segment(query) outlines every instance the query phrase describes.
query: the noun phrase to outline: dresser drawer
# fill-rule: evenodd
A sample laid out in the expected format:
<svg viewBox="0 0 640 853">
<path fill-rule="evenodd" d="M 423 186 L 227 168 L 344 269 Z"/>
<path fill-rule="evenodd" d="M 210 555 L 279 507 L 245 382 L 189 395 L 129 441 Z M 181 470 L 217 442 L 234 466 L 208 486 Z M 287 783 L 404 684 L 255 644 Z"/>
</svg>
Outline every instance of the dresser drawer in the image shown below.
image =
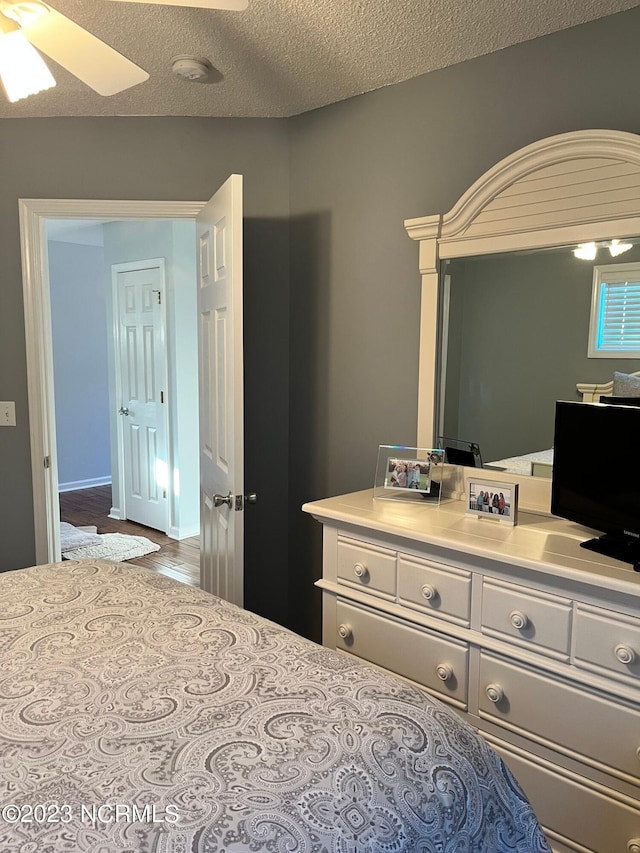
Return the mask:
<svg viewBox="0 0 640 853">
<path fill-rule="evenodd" d="M 554 679 L 486 652 L 481 652 L 479 695 L 479 713 L 481 717 L 510 728 L 553 748 L 640 785 L 640 707 L 629 707 L 615 700 Z"/>
<path fill-rule="evenodd" d="M 564 659 L 568 658 L 570 645 L 571 600 L 531 591 L 523 587 L 493 579 L 483 578 L 482 628 L 483 633 L 516 642 L 533 650 Z"/>
<path fill-rule="evenodd" d="M 398 598 L 402 603 L 465 626 L 469 626 L 471 599 L 471 573 L 460 569 L 400 555 L 398 561 Z"/>
<path fill-rule="evenodd" d="M 640 619 L 585 605 L 577 605 L 574 624 L 574 657 L 576 665 L 596 671 L 606 670 L 637 679 L 640 687 Z"/>
<path fill-rule="evenodd" d="M 640 807 L 634 808 L 627 803 L 616 800 L 599 789 L 587 786 L 571 774 L 563 775 L 552 768 L 515 754 L 491 738 L 490 743 L 512 771 L 529 800 L 552 846 L 558 837 L 570 850 L 588 851 L 592 853 L 631 853 L 633 840 L 640 845 Z"/>
<path fill-rule="evenodd" d="M 337 575 L 339 582 L 365 588 L 371 591 L 395 597 L 396 589 L 396 552 L 366 543 L 339 536 L 338 540 L 337 553 Z"/>
<path fill-rule="evenodd" d="M 338 600 L 337 605 L 337 628 L 336 647 L 407 678 L 425 687 L 444 699 L 453 700 L 456 705 L 466 708 L 467 688 L 468 645 L 464 643 L 442 637 L 433 632 L 392 621 L 372 612 Z"/>
</svg>

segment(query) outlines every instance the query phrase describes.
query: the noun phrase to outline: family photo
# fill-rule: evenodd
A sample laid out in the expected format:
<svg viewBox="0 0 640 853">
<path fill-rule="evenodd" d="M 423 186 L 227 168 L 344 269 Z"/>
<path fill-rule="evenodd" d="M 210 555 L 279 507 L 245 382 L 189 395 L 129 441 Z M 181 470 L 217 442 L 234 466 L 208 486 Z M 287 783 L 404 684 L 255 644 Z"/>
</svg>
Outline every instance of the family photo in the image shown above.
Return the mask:
<svg viewBox="0 0 640 853">
<path fill-rule="evenodd" d="M 517 505 L 517 484 L 492 483 L 484 481 L 469 480 L 467 488 L 467 512 L 479 516 L 491 516 L 514 524 Z"/>
<path fill-rule="evenodd" d="M 431 466 L 442 462 L 442 452 L 432 452 L 427 459 L 422 460 L 390 457 L 388 459 L 384 488 L 407 489 L 428 493 L 431 486 Z"/>
</svg>

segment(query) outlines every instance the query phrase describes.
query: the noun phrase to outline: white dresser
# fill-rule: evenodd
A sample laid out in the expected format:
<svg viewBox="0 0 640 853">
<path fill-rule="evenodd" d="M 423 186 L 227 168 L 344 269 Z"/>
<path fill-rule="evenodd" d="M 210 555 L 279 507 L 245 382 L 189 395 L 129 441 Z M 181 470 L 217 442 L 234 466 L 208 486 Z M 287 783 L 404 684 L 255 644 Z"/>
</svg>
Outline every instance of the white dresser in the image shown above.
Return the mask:
<svg viewBox="0 0 640 853">
<path fill-rule="evenodd" d="M 443 501 L 440 508 L 423 503 L 374 500 L 371 490 L 310 503 L 302 507 L 324 525 L 323 577 L 317 584 L 323 589 L 323 643 L 373 663 L 413 681 L 453 707 L 482 732 L 510 766 L 529 797 L 556 853 L 640 853 L 640 575 L 629 566 L 578 547 L 590 532 L 557 518 L 521 513 L 515 529 L 490 519 L 466 517 L 462 501 Z"/>
</svg>

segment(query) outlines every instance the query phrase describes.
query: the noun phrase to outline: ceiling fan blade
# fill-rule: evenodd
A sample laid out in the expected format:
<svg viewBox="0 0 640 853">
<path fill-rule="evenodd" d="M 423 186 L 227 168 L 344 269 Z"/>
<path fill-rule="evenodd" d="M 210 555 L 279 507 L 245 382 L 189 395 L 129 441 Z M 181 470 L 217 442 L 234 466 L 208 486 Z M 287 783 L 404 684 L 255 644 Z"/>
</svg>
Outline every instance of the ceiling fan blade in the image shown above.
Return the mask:
<svg viewBox="0 0 640 853">
<path fill-rule="evenodd" d="M 151 3 L 158 5 L 164 5 L 221 10 L 234 11 L 244 11 L 248 6 L 248 0 L 114 0 L 118 2 Z"/>
<path fill-rule="evenodd" d="M 35 19 L 26 19 L 22 24 L 22 32 L 32 44 L 99 94 L 105 96 L 112 95 L 145 81 L 150 77 L 148 73 L 83 28 L 47 5 L 47 13 Z"/>
</svg>

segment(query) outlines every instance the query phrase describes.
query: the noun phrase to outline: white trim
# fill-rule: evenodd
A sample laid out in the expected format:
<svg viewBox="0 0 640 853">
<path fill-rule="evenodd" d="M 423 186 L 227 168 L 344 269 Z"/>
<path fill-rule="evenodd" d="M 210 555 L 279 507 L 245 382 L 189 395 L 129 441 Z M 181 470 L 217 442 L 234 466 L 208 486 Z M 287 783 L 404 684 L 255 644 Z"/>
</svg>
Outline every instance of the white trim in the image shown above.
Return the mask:
<svg viewBox="0 0 640 853">
<path fill-rule="evenodd" d="M 450 304 L 450 293 L 451 277 L 448 273 L 443 275 L 442 298 L 442 335 L 440 343 L 440 364 L 439 377 L 440 387 L 444 389 L 446 376 L 448 357 Z M 444 419 L 445 399 L 443 390 L 436 433 L 434 436 L 434 440 L 444 436 Z"/>
<path fill-rule="evenodd" d="M 113 406 L 119 407 L 123 405 L 122 397 L 120 359 L 120 335 L 119 310 L 116 275 L 114 273 L 114 264 L 111 268 L 111 290 L 112 312 L 111 334 L 113 341 L 113 357 L 114 397 L 110 402 L 110 420 L 109 427 L 111 432 L 112 428 Z M 117 450 L 116 459 L 111 459 L 112 475 L 116 474 L 117 489 L 115 494 L 112 486 L 112 500 L 115 504 L 116 509 L 112 505 L 110 517 L 121 519 L 126 519 L 125 476 L 124 454 L 123 450 L 124 442 L 122 418 L 115 418 L 116 426 L 115 430 Z"/>
<path fill-rule="evenodd" d="M 111 475 L 107 476 L 77 481 L 72 481 L 65 483 L 59 483 L 58 488 L 59 493 L 88 489 L 111 484 L 112 480 Z"/>
<path fill-rule="evenodd" d="M 468 189 L 450 211 L 442 216 L 440 244 L 453 243 L 459 240 L 491 201 L 504 190 L 519 182 L 530 180 L 533 174 L 550 166 L 590 159 L 608 159 L 631 163 L 640 166 L 640 144 L 637 134 L 607 130 L 586 130 L 552 136 L 535 142 L 511 154 L 492 167 Z M 607 229 L 611 224 L 609 216 L 585 223 L 579 206 L 565 213 L 564 221 L 550 228 L 542 227 L 542 242 L 532 244 L 541 247 L 560 244 L 556 232 L 585 224 L 591 229 L 592 239 L 604 239 L 618 236 L 619 225 L 617 216 L 612 237 Z M 462 254 L 478 254 L 501 251 L 502 239 L 515 240 L 518 248 L 532 248 L 531 229 L 520 229 L 515 222 L 510 230 L 490 235 L 497 240 L 495 248 L 488 247 L 486 235 L 476 239 L 482 245 L 449 254 L 440 253 L 440 257 L 458 257 Z M 638 230 L 621 236 L 637 236 Z M 636 223 L 640 210 L 632 214 Z M 607 236 L 599 236 L 604 227 Z M 575 242 L 571 235 L 567 242 Z M 554 243 L 546 242 L 550 237 Z"/>
<path fill-rule="evenodd" d="M 169 537 L 176 540 L 183 540 L 189 538 L 195 537 L 200 535 L 200 526 L 183 529 L 172 525 L 166 535 Z"/>
<path fill-rule="evenodd" d="M 52 354 L 49 288 L 44 223 L 47 218 L 131 220 L 159 219 L 194 220 L 205 202 L 47 199 L 18 199 L 21 242 L 29 416 L 30 427 L 36 563 L 40 564 L 60 560 L 58 481 L 55 447 L 55 414 L 53 404 Z M 46 470 L 44 466 L 44 457 L 49 457 L 52 466 Z"/>
</svg>

